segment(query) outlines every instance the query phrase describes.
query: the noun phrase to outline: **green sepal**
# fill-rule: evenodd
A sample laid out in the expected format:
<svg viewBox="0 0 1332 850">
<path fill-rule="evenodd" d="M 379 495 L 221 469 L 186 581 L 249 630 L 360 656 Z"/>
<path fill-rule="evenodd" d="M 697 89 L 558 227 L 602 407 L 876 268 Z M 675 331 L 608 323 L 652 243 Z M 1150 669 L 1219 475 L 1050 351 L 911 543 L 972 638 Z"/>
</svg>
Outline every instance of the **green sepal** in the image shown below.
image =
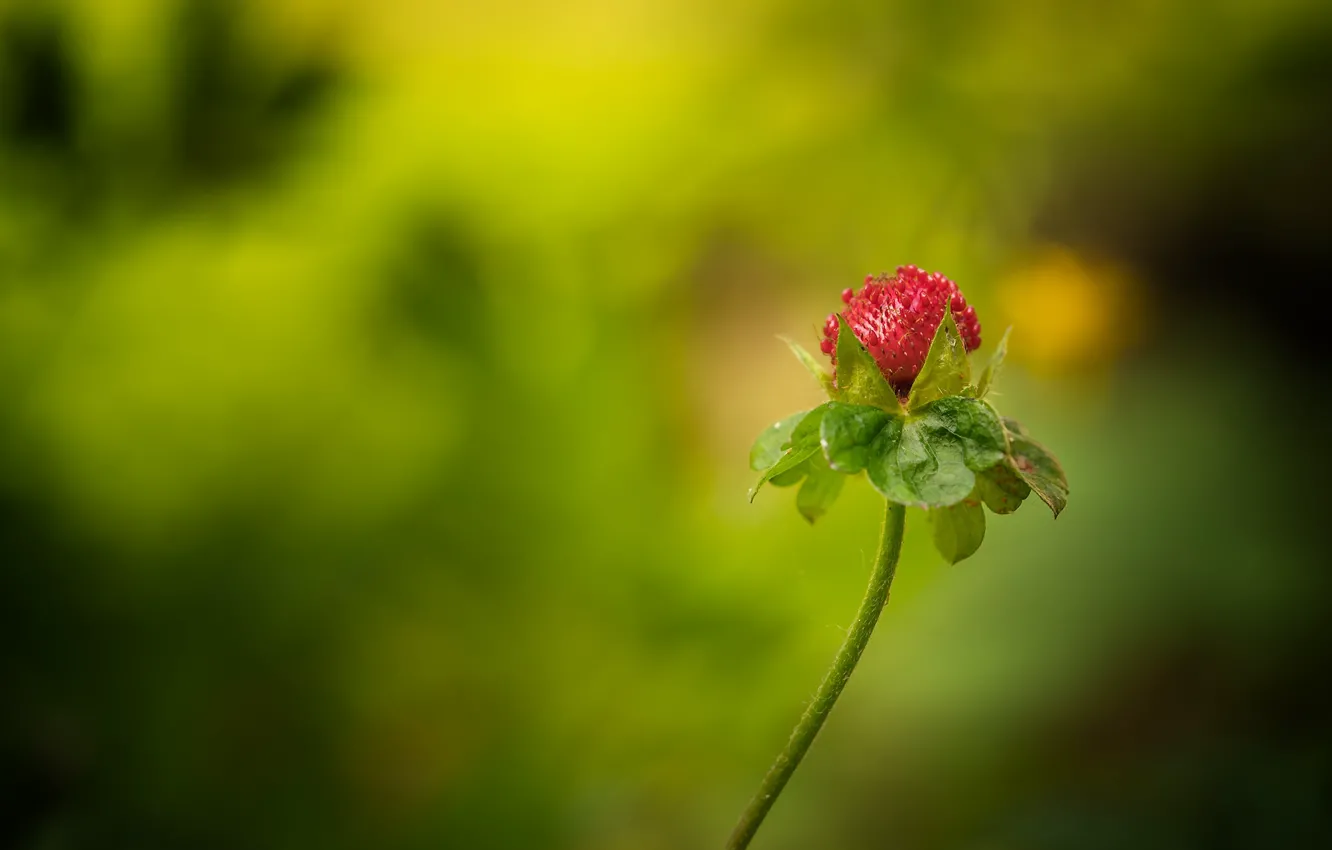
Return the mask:
<svg viewBox="0 0 1332 850">
<path fill-rule="evenodd" d="M 902 414 L 902 405 L 892 387 L 883 375 L 877 363 L 856 337 L 843 316 L 838 314 L 839 330 L 836 349 L 837 378 L 834 398 L 850 404 L 875 406 L 893 414 Z"/>
<path fill-rule="evenodd" d="M 799 512 L 811 524 L 825 514 L 840 494 L 847 476 L 830 468 L 821 454 L 815 454 L 804 464 L 807 474 L 801 487 L 797 494 L 796 504 Z"/>
<path fill-rule="evenodd" d="M 824 367 L 823 363 L 810 354 L 804 347 L 788 337 L 780 336 L 779 339 L 786 343 L 795 356 L 816 379 L 830 397 L 834 397 L 836 392 L 835 386 L 832 374 Z"/>
<path fill-rule="evenodd" d="M 1001 369 L 1007 354 L 1008 341 L 1013 327 L 1009 326 L 1004 333 L 981 374 L 975 388 L 977 397 L 983 398 L 990 391 Z"/>
<path fill-rule="evenodd" d="M 1009 453 L 1014 471 L 1049 507 L 1056 518 L 1066 506 L 1069 490 L 1066 476 L 1060 464 L 1046 448 L 1032 439 L 1016 420 L 1005 418 L 1002 423 L 1009 439 Z"/>
<path fill-rule="evenodd" d="M 944 314 L 932 340 L 923 365 L 912 385 L 907 404 L 908 409 L 922 407 L 941 398 L 962 395 L 970 382 L 970 366 L 965 346 L 951 312 L 951 304 L 945 304 Z"/>
<path fill-rule="evenodd" d="M 1007 458 L 1002 462 L 977 475 L 976 489 L 973 497 L 979 499 L 996 514 L 1007 514 L 1015 512 L 1030 493 L 1032 489 L 1017 473 L 1013 467 L 1011 459 Z"/>
<path fill-rule="evenodd" d="M 975 553 L 983 542 L 985 531 L 985 514 L 979 502 L 968 499 L 952 506 L 934 509 L 927 512 L 932 528 L 932 538 L 937 551 L 951 564 L 955 564 Z"/>
<path fill-rule="evenodd" d="M 811 457 L 820 451 L 819 428 L 827 403 L 808 411 L 795 425 L 791 432 L 785 453 L 770 467 L 763 474 L 750 491 L 749 498 L 751 503 L 759 490 L 765 482 L 773 481 L 784 474 L 797 470 Z M 799 476 L 785 479 L 786 483 L 792 484 L 799 480 Z M 783 420 L 770 428 L 776 429 L 788 420 Z"/>
</svg>

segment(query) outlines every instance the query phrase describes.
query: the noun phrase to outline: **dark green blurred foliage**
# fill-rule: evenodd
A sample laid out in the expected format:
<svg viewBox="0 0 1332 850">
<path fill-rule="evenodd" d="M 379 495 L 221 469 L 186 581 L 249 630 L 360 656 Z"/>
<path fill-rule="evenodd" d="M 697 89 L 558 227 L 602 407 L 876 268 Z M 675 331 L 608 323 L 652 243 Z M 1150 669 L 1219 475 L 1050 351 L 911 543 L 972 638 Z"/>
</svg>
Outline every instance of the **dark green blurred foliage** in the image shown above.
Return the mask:
<svg viewBox="0 0 1332 850">
<path fill-rule="evenodd" d="M 1327 272 L 1332 19 L 1322 3 L 801 3 L 495 4 L 0 0 L 0 835 L 13 847 L 654 848 L 719 845 L 831 656 L 861 592 L 880 507 L 861 481 L 811 530 L 777 489 L 748 506 L 748 441 L 774 418 L 822 398 L 775 334 L 810 346 L 841 288 L 902 261 L 948 273 L 978 308 L 988 348 L 1014 324 L 1002 405 L 1060 453 L 1074 490 L 1057 523 L 1033 509 L 994 524 L 979 555 L 950 569 L 932 551 L 923 516 L 910 515 L 902 567 L 883 624 L 831 722 L 759 837 L 765 847 L 1321 847 L 1332 835 L 1327 558 L 1321 536 L 1323 352 L 1315 304 Z"/>
<path fill-rule="evenodd" d="M 6 105 L 4 127 L 5 135 L 13 144 L 41 146 L 53 151 L 66 150 L 72 142 L 73 114 L 71 68 L 60 29 L 51 18 L 43 16 L 27 17 L 19 15 L 6 20 L 4 39 Z"/>
</svg>

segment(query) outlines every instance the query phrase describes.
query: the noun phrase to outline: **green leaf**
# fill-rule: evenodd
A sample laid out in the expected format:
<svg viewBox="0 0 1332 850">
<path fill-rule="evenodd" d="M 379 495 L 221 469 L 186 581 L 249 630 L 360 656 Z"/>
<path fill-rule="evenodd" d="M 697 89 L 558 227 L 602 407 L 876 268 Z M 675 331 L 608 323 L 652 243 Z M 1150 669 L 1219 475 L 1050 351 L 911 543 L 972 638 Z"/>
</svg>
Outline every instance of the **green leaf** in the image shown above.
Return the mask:
<svg viewBox="0 0 1332 850">
<path fill-rule="evenodd" d="M 962 394 L 970 382 L 970 367 L 964 343 L 951 312 L 951 305 L 946 303 L 944 314 L 931 343 L 921 370 L 912 385 L 907 404 L 908 409 L 922 407 L 940 398 Z"/>
<path fill-rule="evenodd" d="M 999 419 L 988 406 L 975 399 L 956 396 L 941 399 L 910 415 L 897 433 L 886 427 L 874 439 L 866 469 L 871 484 L 890 501 L 925 507 L 942 507 L 958 503 L 970 495 L 976 483 L 976 473 L 1003 461 L 1005 442 Z"/>
<path fill-rule="evenodd" d="M 1006 329 L 990 359 L 983 371 L 977 385 L 977 396 L 982 398 L 988 393 L 999 373 L 1006 357 L 1009 337 L 1012 327 Z"/>
<path fill-rule="evenodd" d="M 786 343 L 797 358 L 818 381 L 825 391 L 831 396 L 835 394 L 835 388 L 832 375 L 825 367 L 822 362 L 810 354 L 806 349 L 790 338 L 783 336 L 778 338 Z"/>
<path fill-rule="evenodd" d="M 979 503 L 968 500 L 953 506 L 928 511 L 932 526 L 932 537 L 937 550 L 950 564 L 955 564 L 975 553 L 984 539 L 985 527 L 985 514 Z"/>
<path fill-rule="evenodd" d="M 789 487 L 799 483 L 804 479 L 808 472 L 810 463 L 817 454 L 807 458 L 804 462 L 772 476 L 768 479 L 768 483 L 778 487 Z"/>
<path fill-rule="evenodd" d="M 797 495 L 796 505 L 799 511 L 811 524 L 826 513 L 841 492 L 846 476 L 829 468 L 826 462 L 818 454 L 808 460 L 806 464 L 808 474 Z"/>
<path fill-rule="evenodd" d="M 893 388 L 884 377 L 876 362 L 859 341 L 843 316 L 838 314 L 839 330 L 836 350 L 837 376 L 837 396 L 840 400 L 851 404 L 875 406 L 894 414 L 902 414 L 902 407 Z"/>
<path fill-rule="evenodd" d="M 1016 472 L 1049 507 L 1056 518 L 1066 506 L 1069 490 L 1066 476 L 1060 464 L 1043 446 L 1031 439 L 1022 426 L 1014 420 L 1005 418 L 1003 424 L 1009 439 L 1011 461 Z"/>
<path fill-rule="evenodd" d="M 798 482 L 805 473 L 804 465 L 818 450 L 817 443 L 811 447 L 792 448 L 773 466 L 766 471 L 750 490 L 749 499 L 751 504 L 764 483 L 771 482 L 779 486 L 789 486 Z"/>
<path fill-rule="evenodd" d="M 1031 491 L 1030 486 L 1019 476 L 1011 465 L 1011 460 L 1005 458 L 1005 461 L 977 475 L 976 489 L 972 496 L 981 500 L 996 514 L 1007 514 L 1015 512 Z"/>
<path fill-rule="evenodd" d="M 826 403 L 811 410 L 797 423 L 791 432 L 789 440 L 789 447 L 776 463 L 766 470 L 750 491 L 749 498 L 751 503 L 759 490 L 765 482 L 772 481 L 787 473 L 797 470 L 810 458 L 819 452 L 821 447 L 819 437 L 820 423 L 827 407 Z M 789 477 L 782 479 L 784 484 L 793 484 L 799 480 L 799 476 Z"/>
<path fill-rule="evenodd" d="M 894 432 L 885 439 L 895 440 L 901 429 L 903 421 L 902 417 L 891 416 L 880 408 L 862 405 L 854 405 L 837 402 L 829 402 L 820 427 L 820 435 L 824 454 L 831 468 L 842 473 L 855 474 L 865 468 L 869 461 L 873 444 L 887 428 Z"/>
<path fill-rule="evenodd" d="M 975 474 L 965 466 L 960 442 L 946 440 L 934 441 L 918 421 L 907 421 L 895 441 L 884 441 L 866 468 L 870 483 L 886 498 L 893 502 L 924 507 L 936 507 L 954 504 L 967 497 L 974 486 Z"/>
<path fill-rule="evenodd" d="M 799 423 L 808 415 L 809 411 L 802 411 L 791 415 L 771 425 L 760 434 L 751 448 L 750 455 L 750 467 L 755 471 L 763 471 L 773 466 L 781 457 L 790 440 L 791 434 Z"/>
<path fill-rule="evenodd" d="M 910 417 L 924 423 L 934 431 L 949 435 L 959 441 L 963 447 L 966 465 L 976 473 L 988 469 L 1004 460 L 1007 442 L 1000 418 L 989 405 L 978 400 L 961 396 L 948 396 L 937 401 Z"/>
</svg>

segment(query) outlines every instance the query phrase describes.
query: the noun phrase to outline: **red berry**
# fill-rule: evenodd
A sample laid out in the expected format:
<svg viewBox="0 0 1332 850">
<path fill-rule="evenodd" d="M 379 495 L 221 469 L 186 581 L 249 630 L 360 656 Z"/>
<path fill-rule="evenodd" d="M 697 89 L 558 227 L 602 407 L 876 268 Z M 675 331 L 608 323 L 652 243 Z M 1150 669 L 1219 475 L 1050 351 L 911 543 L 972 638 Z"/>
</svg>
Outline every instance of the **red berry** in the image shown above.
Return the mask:
<svg viewBox="0 0 1332 850">
<path fill-rule="evenodd" d="M 946 303 L 950 305 L 966 350 L 970 352 L 978 348 L 981 342 L 980 325 L 974 310 L 953 282 L 939 273 L 927 273 L 913 265 L 899 266 L 896 275 L 869 276 L 858 294 L 849 289 L 843 292 L 842 299 L 847 305 L 841 314 L 858 339 L 872 355 L 886 378 L 900 394 L 905 394 L 923 366 L 928 347 L 942 319 Z M 820 348 L 836 362 L 835 349 L 839 328 L 836 313 L 825 322 Z"/>
</svg>

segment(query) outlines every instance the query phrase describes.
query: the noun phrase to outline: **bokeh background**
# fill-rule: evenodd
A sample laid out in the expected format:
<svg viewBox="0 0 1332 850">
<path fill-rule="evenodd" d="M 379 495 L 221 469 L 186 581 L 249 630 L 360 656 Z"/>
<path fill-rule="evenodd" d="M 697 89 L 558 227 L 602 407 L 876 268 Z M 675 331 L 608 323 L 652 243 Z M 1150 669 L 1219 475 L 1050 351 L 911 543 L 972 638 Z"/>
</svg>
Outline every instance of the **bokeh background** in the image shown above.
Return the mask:
<svg viewBox="0 0 1332 850">
<path fill-rule="evenodd" d="M 1327 480 L 1323 287 L 1332 269 L 1332 6 L 1318 0 L 1188 2 L 680 0 L 488 0 L 0 0 L 0 845 L 18 848 L 547 848 L 633 850 L 720 846 L 830 659 L 862 593 L 881 506 L 862 478 L 817 527 L 798 518 L 791 491 L 769 489 L 748 505 L 747 445 L 767 423 L 820 397 L 777 333 L 814 345 L 841 288 L 907 261 L 951 275 L 979 310 L 988 346 L 1014 326 L 1000 404 L 1063 457 L 1074 495 L 1057 522 L 1037 503 L 995 520 L 977 557 L 948 568 L 911 514 L 902 568 L 886 616 L 840 706 L 754 845 L 766 848 L 1253 848 L 1326 846 L 1332 839 L 1332 710 L 1323 493 Z"/>
</svg>

